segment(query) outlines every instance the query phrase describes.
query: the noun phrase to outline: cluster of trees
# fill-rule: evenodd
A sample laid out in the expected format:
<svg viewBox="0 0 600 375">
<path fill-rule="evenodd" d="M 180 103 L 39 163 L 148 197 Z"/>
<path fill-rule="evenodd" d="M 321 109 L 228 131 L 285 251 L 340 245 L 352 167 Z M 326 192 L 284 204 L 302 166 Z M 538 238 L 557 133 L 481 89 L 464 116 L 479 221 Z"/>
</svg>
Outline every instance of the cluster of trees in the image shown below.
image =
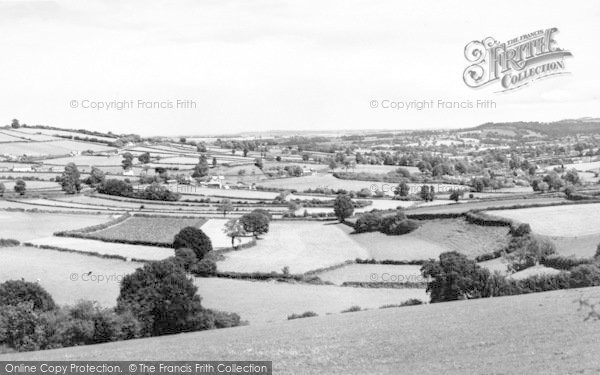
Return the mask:
<svg viewBox="0 0 600 375">
<path fill-rule="evenodd" d="M 272 219 L 272 215 L 267 210 L 261 209 L 255 209 L 249 213 L 242 216 L 243 217 L 230 219 L 224 226 L 223 230 L 226 235 L 231 238 L 231 243 L 233 248 L 237 248 L 235 240 L 252 234 L 258 240 L 260 235 L 268 233 L 270 222 Z"/>
<path fill-rule="evenodd" d="M 49 349 L 79 345 L 84 345 L 201 330 L 236 326 L 242 324 L 239 315 L 207 309 L 203 307 L 195 285 L 176 258 L 148 263 L 123 279 L 116 309 L 102 308 L 92 301 L 82 301 L 73 306 L 58 307 L 49 294 L 39 284 L 22 281 L 8 281 L 0 285 L 0 344 L 18 351 Z"/>
<path fill-rule="evenodd" d="M 576 170 L 573 169 L 568 171 L 561 175 L 555 171 L 551 171 L 541 179 L 537 178 L 532 181 L 531 185 L 534 191 L 544 192 L 551 191 L 560 191 L 564 189 L 568 189 L 571 193 L 574 192 L 574 186 L 581 184 L 580 178 Z"/>
<path fill-rule="evenodd" d="M 17 179 L 13 188 L 16 193 L 20 195 L 24 195 L 26 191 L 26 183 L 25 181 L 21 179 Z M 6 192 L 6 187 L 4 183 L 0 182 L 0 197 L 3 197 L 5 192 Z"/>
<path fill-rule="evenodd" d="M 96 188 L 99 193 L 110 195 L 126 197 L 131 198 L 151 200 L 171 201 L 175 201 L 179 199 L 180 195 L 171 191 L 167 188 L 159 183 L 153 183 L 142 190 L 135 190 L 132 184 L 122 180 L 114 179 L 107 179 L 100 183 Z"/>
<path fill-rule="evenodd" d="M 468 259 L 465 255 L 454 252 L 441 253 L 438 260 L 430 260 L 424 263 L 421 269 L 423 276 L 430 279 L 426 291 L 430 293 L 431 303 L 448 301 L 520 294 L 553 290 L 594 286 L 600 285 L 600 269 L 597 264 L 587 264 L 576 266 L 569 271 L 553 275 L 535 276 L 519 280 L 509 279 L 497 273 L 492 274 L 489 270 L 481 267 L 474 260 Z"/>
<path fill-rule="evenodd" d="M 378 231 L 390 235 L 400 235 L 412 232 L 419 227 L 419 221 L 408 219 L 403 211 L 399 210 L 393 214 L 381 212 L 370 212 L 362 214 L 356 221 L 354 225 L 354 229 L 356 233 L 360 233 Z"/>
</svg>

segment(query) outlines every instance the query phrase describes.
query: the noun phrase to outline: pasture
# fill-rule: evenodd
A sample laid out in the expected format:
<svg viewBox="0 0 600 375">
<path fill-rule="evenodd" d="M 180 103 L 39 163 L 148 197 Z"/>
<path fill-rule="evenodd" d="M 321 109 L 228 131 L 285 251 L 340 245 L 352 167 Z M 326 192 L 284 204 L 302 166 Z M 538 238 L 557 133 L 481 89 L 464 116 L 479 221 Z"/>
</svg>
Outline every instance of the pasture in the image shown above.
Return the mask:
<svg viewBox="0 0 600 375">
<path fill-rule="evenodd" d="M 420 271 L 421 265 L 396 265 L 374 264 L 350 264 L 345 266 L 316 274 L 324 281 L 329 281 L 337 285 L 347 282 L 395 282 L 399 283 L 414 282 L 422 282 L 426 281 L 422 276 Z"/>
<path fill-rule="evenodd" d="M 48 237 L 52 236 L 54 232 L 65 230 L 72 230 L 88 226 L 97 225 L 110 221 L 110 217 L 106 215 L 91 215 L 73 214 L 51 213 L 53 214 L 13 212 L 0 211 L 0 238 L 10 238 L 22 241 L 29 241 L 40 238 Z"/>
<path fill-rule="evenodd" d="M 74 152 L 76 153 L 88 150 L 95 151 L 107 151 L 113 149 L 106 146 L 96 144 L 66 140 L 57 140 L 59 141 L 39 142 L 15 142 L 3 144 L 2 149 L 3 153 L 7 154 L 18 155 L 40 156 L 53 155 L 65 155 Z"/>
<path fill-rule="evenodd" d="M 174 255 L 173 249 L 161 247 L 138 245 L 115 243 L 86 239 L 66 237 L 53 237 L 38 238 L 29 242 L 35 245 L 40 246 L 44 245 L 82 252 L 96 253 L 104 255 L 118 255 L 129 259 L 133 259 L 149 261 L 162 260 Z"/>
<path fill-rule="evenodd" d="M 115 306 L 119 291 L 119 282 L 126 275 L 132 272 L 142 264 L 112 259 L 104 259 L 86 255 L 25 247 L 12 247 L 10 248 L 0 248 L 0 256 L 2 260 L 2 268 L 0 274 L 0 283 L 9 280 L 18 280 L 22 278 L 31 282 L 37 282 L 50 293 L 56 303 L 62 305 L 75 303 L 81 299 L 95 300 L 105 307 Z M 101 275 L 104 280 L 99 280 Z"/>
<path fill-rule="evenodd" d="M 600 203 L 584 204 L 529 208 L 508 210 L 499 210 L 489 211 L 488 214 L 507 218 L 521 222 L 530 224 L 533 232 L 540 235 L 564 237 L 573 237 L 600 234 Z"/>
<path fill-rule="evenodd" d="M 138 241 L 151 242 L 165 244 L 171 244 L 175 235 L 182 229 L 186 227 L 191 226 L 199 228 L 204 224 L 206 220 L 201 218 L 155 217 L 147 217 L 133 216 L 122 222 L 104 229 L 91 233 L 97 239 L 115 240 Z"/>
<path fill-rule="evenodd" d="M 255 247 L 226 253 L 226 259 L 217 263 L 218 271 L 243 272 L 281 272 L 286 265 L 291 273 L 302 273 L 342 263 L 348 260 L 368 257 L 368 252 L 346 235 L 339 225 L 328 223 L 324 224 L 319 222 L 271 222 L 269 232 L 260 239 Z"/>
</svg>

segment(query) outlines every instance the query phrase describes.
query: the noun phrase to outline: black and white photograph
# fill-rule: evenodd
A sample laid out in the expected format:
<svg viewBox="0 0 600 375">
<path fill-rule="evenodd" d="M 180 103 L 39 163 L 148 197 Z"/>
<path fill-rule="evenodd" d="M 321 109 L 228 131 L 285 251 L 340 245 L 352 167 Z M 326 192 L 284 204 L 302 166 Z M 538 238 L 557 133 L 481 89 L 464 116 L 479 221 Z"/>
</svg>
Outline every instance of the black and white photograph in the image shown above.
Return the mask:
<svg viewBox="0 0 600 375">
<path fill-rule="evenodd" d="M 0 0 L 0 371 L 0 375 L 353 374 L 600 374 L 600 48 L 600 1 L 525 0 L 520 2 L 417 0 Z"/>
</svg>

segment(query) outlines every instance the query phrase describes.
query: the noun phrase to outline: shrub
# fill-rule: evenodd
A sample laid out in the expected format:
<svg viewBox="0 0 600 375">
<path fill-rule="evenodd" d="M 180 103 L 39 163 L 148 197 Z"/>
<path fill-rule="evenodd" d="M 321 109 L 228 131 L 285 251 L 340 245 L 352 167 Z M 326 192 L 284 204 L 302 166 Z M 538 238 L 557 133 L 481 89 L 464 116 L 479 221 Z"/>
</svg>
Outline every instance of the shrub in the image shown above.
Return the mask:
<svg viewBox="0 0 600 375">
<path fill-rule="evenodd" d="M 543 239 L 539 239 L 531 235 L 527 235 L 520 237 L 513 237 L 509 243 L 505 257 L 510 264 L 509 266 L 512 270 L 517 271 L 533 266 L 541 262 L 545 258 L 555 253 L 556 249 L 554 244 L 548 240 Z"/>
<path fill-rule="evenodd" d="M 288 315 L 287 319 L 290 320 L 304 318 L 313 317 L 318 316 L 318 314 L 312 311 L 307 311 L 301 314 L 295 314 Z"/>
<path fill-rule="evenodd" d="M 46 311 L 55 309 L 56 305 L 53 300 L 50 294 L 38 284 L 19 280 L 10 280 L 0 284 L 0 306 L 10 305 L 11 306 L 15 306 L 21 303 L 31 303 L 34 310 Z"/>
<path fill-rule="evenodd" d="M 342 311 L 341 312 L 341 313 L 345 313 L 354 312 L 362 311 L 362 308 L 360 306 L 354 305 L 349 308 Z"/>
<path fill-rule="evenodd" d="M 380 223 L 382 219 L 382 214 L 377 213 L 368 212 L 370 213 L 365 213 L 360 216 L 356 221 L 354 225 L 354 229 L 356 233 L 360 233 L 377 231 L 380 227 Z"/>
<path fill-rule="evenodd" d="M 22 351 L 37 350 L 41 349 L 41 344 L 44 340 L 44 332 L 40 328 L 42 325 L 42 320 L 40 316 L 40 311 L 34 309 L 32 303 L 20 303 L 16 305 L 0 305 L 0 342 L 18 351 Z"/>
<path fill-rule="evenodd" d="M 174 261 L 180 265 L 185 271 L 190 272 L 190 268 L 198 263 L 198 259 L 195 252 L 188 248 L 179 248 L 175 250 L 175 257 Z"/>
<path fill-rule="evenodd" d="M 193 250 L 196 255 L 198 261 L 202 260 L 206 254 L 212 250 L 212 243 L 209 237 L 199 228 L 189 226 L 184 228 L 174 237 L 173 246 L 174 249 L 187 248 Z"/>
<path fill-rule="evenodd" d="M 13 239 L 1 239 L 0 237 L 0 247 L 8 247 L 19 246 L 20 244 L 21 243 L 17 240 Z"/>
<path fill-rule="evenodd" d="M 577 258 L 572 256 L 566 257 L 558 255 L 551 255 L 553 256 L 544 257 L 540 263 L 547 267 L 563 270 L 569 270 L 574 267 L 585 264 L 589 264 L 593 262 L 593 259 L 587 258 Z"/>
<path fill-rule="evenodd" d="M 190 267 L 190 272 L 198 276 L 205 277 L 212 276 L 216 274 L 217 267 L 215 261 L 208 259 L 203 259 L 198 262 Z"/>
<path fill-rule="evenodd" d="M 419 222 L 415 220 L 410 219 L 406 219 L 398 222 L 394 222 L 387 226 L 382 226 L 381 231 L 389 235 L 400 235 L 409 233 L 419 228 Z"/>
<path fill-rule="evenodd" d="M 572 269 L 571 268 L 570 275 L 569 284 L 571 288 L 587 287 L 600 285 L 600 268 L 594 264 L 578 265 Z"/>
<path fill-rule="evenodd" d="M 510 234 L 514 237 L 522 237 L 531 234 L 531 228 L 529 224 L 521 224 L 516 227 L 512 226 L 511 226 L 510 230 Z"/>
</svg>

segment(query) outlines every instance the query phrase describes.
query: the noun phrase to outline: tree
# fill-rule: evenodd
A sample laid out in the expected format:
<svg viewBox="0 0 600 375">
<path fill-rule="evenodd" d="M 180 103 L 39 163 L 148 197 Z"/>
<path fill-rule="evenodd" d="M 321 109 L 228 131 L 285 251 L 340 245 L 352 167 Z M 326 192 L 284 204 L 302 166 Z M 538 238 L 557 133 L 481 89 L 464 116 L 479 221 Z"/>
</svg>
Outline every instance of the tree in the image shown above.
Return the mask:
<svg viewBox="0 0 600 375">
<path fill-rule="evenodd" d="M 249 150 L 246 148 L 244 148 L 243 151 L 243 156 L 246 157 L 247 157 Z"/>
<path fill-rule="evenodd" d="M 449 198 L 454 201 L 457 202 L 461 199 L 460 198 L 464 196 L 464 191 L 462 190 L 453 190 L 451 193 Z"/>
<path fill-rule="evenodd" d="M 230 200 L 231 199 L 222 199 L 217 207 L 218 207 L 218 211 L 222 212 L 224 217 L 226 216 L 227 212 L 231 211 L 234 209 L 233 205 Z"/>
<path fill-rule="evenodd" d="M 223 230 L 226 235 L 231 238 L 231 243 L 233 248 L 237 248 L 235 245 L 235 239 L 246 235 L 247 234 L 244 228 L 244 226 L 239 219 L 233 218 L 226 222 Z"/>
<path fill-rule="evenodd" d="M 63 191 L 67 194 L 75 194 L 80 192 L 81 188 L 80 173 L 77 168 L 76 164 L 71 162 L 66 165 L 62 174 L 61 179 L 61 187 Z"/>
<path fill-rule="evenodd" d="M 196 178 L 203 177 L 207 176 L 209 172 L 209 168 L 206 156 L 204 154 L 199 157 L 199 163 L 195 166 L 192 175 L 192 177 Z"/>
<path fill-rule="evenodd" d="M 214 157 L 212 159 L 212 165 L 214 169 L 217 165 L 217 159 L 218 158 Z"/>
<path fill-rule="evenodd" d="M 185 144 L 187 140 L 185 137 L 180 137 L 179 142 Z"/>
<path fill-rule="evenodd" d="M 105 179 L 105 173 L 100 169 L 96 167 L 92 167 L 88 181 L 91 186 L 96 186 L 99 184 L 103 183 Z"/>
<path fill-rule="evenodd" d="M 427 285 L 427 292 L 430 292 L 431 303 L 456 300 L 486 297 L 485 293 L 487 282 L 490 276 L 489 271 L 481 267 L 473 260 L 468 259 L 465 255 L 454 252 L 446 252 L 439 255 L 439 260 L 429 260 L 424 263 L 421 269 L 422 274 L 426 278 L 431 278 Z"/>
<path fill-rule="evenodd" d="M 124 181 L 116 179 L 107 179 L 97 186 L 97 191 L 102 194 L 121 196 L 127 197 L 132 195 L 133 191 L 133 186 L 130 184 Z"/>
<path fill-rule="evenodd" d="M 307 153 L 303 153 L 302 156 L 302 160 L 304 161 L 308 161 L 310 157 L 311 156 Z"/>
<path fill-rule="evenodd" d="M 403 181 L 395 188 L 394 193 L 399 196 L 404 197 L 408 196 L 410 189 L 409 185 L 405 182 Z"/>
<path fill-rule="evenodd" d="M 5 183 L 0 182 L 0 196 L 1 198 L 4 194 L 6 190 L 6 188 L 4 184 Z"/>
<path fill-rule="evenodd" d="M 18 180 L 17 180 L 14 187 L 14 191 L 18 193 L 20 195 L 24 195 L 26 191 L 26 182 L 20 179 Z"/>
<path fill-rule="evenodd" d="M 262 158 L 256 158 L 255 161 L 255 166 L 262 170 L 264 165 L 263 162 Z"/>
<path fill-rule="evenodd" d="M 577 171 L 575 169 L 571 169 L 564 174 L 563 179 L 567 182 L 573 185 L 576 185 L 580 183 L 580 178 Z"/>
<path fill-rule="evenodd" d="M 122 279 L 120 292 L 117 302 L 117 311 L 121 313 L 130 311 L 142 325 L 142 336 L 152 336 L 192 331 L 201 329 L 204 322 L 204 310 L 201 305 L 201 300 L 197 294 L 197 288 L 186 275 L 184 270 L 173 261 L 149 262 L 143 268 L 139 268 L 132 274 L 127 275 Z"/>
<path fill-rule="evenodd" d="M 241 217 L 240 221 L 243 226 L 245 231 L 254 235 L 254 237 L 258 239 L 259 235 L 269 232 L 269 217 L 260 212 L 253 211 Z"/>
<path fill-rule="evenodd" d="M 330 171 L 334 171 L 338 166 L 336 161 L 333 158 L 328 161 L 328 167 L 332 170 Z"/>
<path fill-rule="evenodd" d="M 21 126 L 18 119 L 13 119 L 11 123 L 11 127 L 15 129 L 21 128 L 19 127 Z"/>
<path fill-rule="evenodd" d="M 144 152 L 138 156 L 138 161 L 142 164 L 148 164 L 150 161 L 150 156 L 149 152 Z"/>
<path fill-rule="evenodd" d="M 125 152 L 122 156 L 123 157 L 122 164 L 121 162 L 123 170 L 128 170 L 132 168 L 133 164 L 133 160 L 134 156 L 130 153 L 129 152 Z"/>
<path fill-rule="evenodd" d="M 21 303 L 31 303 L 34 310 L 47 311 L 55 309 L 57 307 L 50 294 L 38 284 L 19 280 L 10 280 L 0 284 L 0 306 L 4 306 L 8 305 L 12 306 L 16 306 Z"/>
<path fill-rule="evenodd" d="M 213 249 L 211 240 L 201 229 L 189 226 L 184 228 L 174 237 L 173 248 L 177 249 L 182 248 L 188 248 L 194 251 L 199 261 L 203 259 L 205 255 Z"/>
<path fill-rule="evenodd" d="M 198 144 L 197 145 L 197 152 L 201 153 L 205 153 L 207 152 L 207 148 L 205 144 L 204 143 L 200 143 Z"/>
<path fill-rule="evenodd" d="M 339 194 L 334 201 L 334 212 L 336 216 L 340 222 L 344 222 L 346 218 L 351 217 L 354 211 L 354 207 L 353 203 L 351 199 L 348 195 L 343 194 Z"/>
<path fill-rule="evenodd" d="M 423 185 L 421 186 L 420 195 L 421 199 L 425 200 L 423 201 L 428 201 L 429 199 L 429 187 L 425 185 Z"/>
</svg>

